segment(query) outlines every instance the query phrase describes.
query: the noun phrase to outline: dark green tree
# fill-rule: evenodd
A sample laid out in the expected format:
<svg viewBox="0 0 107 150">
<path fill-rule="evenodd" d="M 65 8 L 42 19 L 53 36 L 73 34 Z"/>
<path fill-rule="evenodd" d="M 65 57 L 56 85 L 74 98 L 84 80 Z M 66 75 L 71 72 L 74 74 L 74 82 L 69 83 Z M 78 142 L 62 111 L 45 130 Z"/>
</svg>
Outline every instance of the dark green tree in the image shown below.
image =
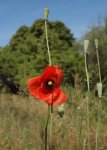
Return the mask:
<svg viewBox="0 0 107 150">
<path fill-rule="evenodd" d="M 0 71 L 1 76 L 5 77 L 5 78 L 9 77 L 13 79 L 15 83 L 19 84 L 22 88 L 26 90 L 26 83 L 27 79 L 36 76 L 40 74 L 45 66 L 48 65 L 48 57 L 46 44 L 45 31 L 45 27 L 44 20 L 40 19 L 36 21 L 29 27 L 25 26 L 20 27 L 12 38 L 9 43 L 6 47 L 2 48 L 2 51 L 0 55 L 0 67 L 1 73 Z M 80 45 L 75 43 L 75 39 L 73 35 L 69 29 L 62 22 L 58 21 L 49 21 L 48 24 L 48 31 L 49 43 L 52 59 L 52 65 L 58 65 L 62 67 L 64 71 L 65 74 L 64 83 L 68 83 L 73 85 L 75 81 L 75 74 L 80 73 L 83 67 L 81 67 L 82 61 L 83 59 L 81 55 L 80 57 L 79 51 Z"/>
</svg>

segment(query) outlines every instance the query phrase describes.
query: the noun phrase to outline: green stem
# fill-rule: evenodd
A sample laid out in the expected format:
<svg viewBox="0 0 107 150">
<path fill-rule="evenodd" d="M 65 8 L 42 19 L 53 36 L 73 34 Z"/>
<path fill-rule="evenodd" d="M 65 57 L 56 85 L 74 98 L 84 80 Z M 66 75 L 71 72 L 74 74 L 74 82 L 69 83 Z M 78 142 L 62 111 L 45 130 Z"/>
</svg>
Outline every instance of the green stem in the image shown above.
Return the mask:
<svg viewBox="0 0 107 150">
<path fill-rule="evenodd" d="M 83 150 L 85 150 L 85 145 L 86 139 L 84 139 L 83 144 Z"/>
<path fill-rule="evenodd" d="M 98 112 L 98 116 L 97 120 L 98 118 L 97 123 L 96 136 L 96 150 L 98 150 L 98 144 L 99 146 L 98 139 L 99 135 L 100 123 L 100 117 L 101 105 L 101 97 L 99 100 Z"/>
<path fill-rule="evenodd" d="M 49 45 L 48 37 L 47 24 L 47 18 L 45 21 L 45 28 L 46 40 L 48 53 L 49 60 L 49 64 L 51 67 L 51 58 Z"/>
<path fill-rule="evenodd" d="M 96 150 L 98 150 L 99 149 L 98 144 L 99 144 L 98 139 L 100 126 L 100 118 L 101 104 L 101 97 L 99 100 L 98 112 L 98 116 L 97 120 L 98 118 L 97 123 L 96 136 Z M 97 59 L 98 66 L 99 78 L 100 84 L 101 82 L 101 76 L 100 63 L 99 58 L 98 47 L 96 47 L 96 51 Z"/>
<path fill-rule="evenodd" d="M 53 119 L 53 114 L 52 116 L 53 112 L 53 96 L 54 92 L 52 95 L 52 104 L 50 106 L 50 137 L 49 150 L 53 149 L 52 148 L 52 131 Z"/>
<path fill-rule="evenodd" d="M 101 75 L 100 64 L 99 59 L 98 48 L 96 48 L 97 60 L 98 66 L 99 76 L 100 84 L 101 82 Z"/>
<path fill-rule="evenodd" d="M 50 139 L 49 150 L 53 149 L 52 148 L 52 130 L 53 118 L 53 114 L 52 116 L 53 112 L 53 106 L 51 104 L 50 109 Z"/>
<path fill-rule="evenodd" d="M 85 69 L 86 73 L 87 83 L 88 91 L 90 91 L 89 80 L 89 76 L 87 64 L 87 59 L 86 55 L 87 53 L 85 51 Z"/>
<path fill-rule="evenodd" d="M 89 92 L 87 95 L 87 126 L 88 138 L 88 150 L 90 150 L 90 122 L 89 115 L 90 117 L 89 112 Z"/>
<path fill-rule="evenodd" d="M 87 84 L 88 90 L 86 98 L 87 102 L 87 128 L 88 132 L 87 130 L 88 134 L 88 150 L 90 150 L 90 133 L 89 120 L 89 95 L 90 91 L 89 80 L 89 74 L 87 64 L 87 59 L 86 55 L 87 53 L 85 51 L 85 68 L 86 72 Z"/>
<path fill-rule="evenodd" d="M 52 135 L 52 118 L 53 106 L 48 106 L 48 112 L 47 117 L 48 115 L 46 124 L 45 129 L 45 150 L 47 150 L 47 132 L 49 120 L 50 118 L 50 140 L 49 144 L 50 142 L 49 147 L 51 147 Z M 47 19 L 45 19 L 45 29 L 46 41 L 48 53 L 49 61 L 49 66 L 51 66 L 51 58 L 49 45 L 48 36 L 47 22 Z M 49 148 L 50 150 L 52 149 L 50 148 Z"/>
<path fill-rule="evenodd" d="M 48 109 L 46 122 L 45 127 L 45 150 L 47 150 L 47 136 L 48 126 L 50 115 L 49 110 L 50 112 L 50 106 L 48 104 Z"/>
</svg>

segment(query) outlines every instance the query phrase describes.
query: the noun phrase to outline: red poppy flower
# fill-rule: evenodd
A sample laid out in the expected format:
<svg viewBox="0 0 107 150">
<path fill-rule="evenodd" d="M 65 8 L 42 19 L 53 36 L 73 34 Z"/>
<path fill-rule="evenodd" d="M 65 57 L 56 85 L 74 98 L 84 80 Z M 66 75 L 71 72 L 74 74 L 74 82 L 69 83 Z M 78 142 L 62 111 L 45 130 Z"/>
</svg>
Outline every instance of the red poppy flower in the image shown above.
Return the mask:
<svg viewBox="0 0 107 150">
<path fill-rule="evenodd" d="M 63 102 L 67 99 L 67 97 L 59 87 L 62 81 L 63 75 L 63 73 L 60 67 L 56 66 L 47 66 L 44 70 L 44 71 L 41 76 L 35 77 L 31 79 L 28 80 L 28 89 L 32 96 L 36 97 L 35 98 L 45 102 L 49 104 L 50 105 L 55 105 L 59 104 Z"/>
</svg>

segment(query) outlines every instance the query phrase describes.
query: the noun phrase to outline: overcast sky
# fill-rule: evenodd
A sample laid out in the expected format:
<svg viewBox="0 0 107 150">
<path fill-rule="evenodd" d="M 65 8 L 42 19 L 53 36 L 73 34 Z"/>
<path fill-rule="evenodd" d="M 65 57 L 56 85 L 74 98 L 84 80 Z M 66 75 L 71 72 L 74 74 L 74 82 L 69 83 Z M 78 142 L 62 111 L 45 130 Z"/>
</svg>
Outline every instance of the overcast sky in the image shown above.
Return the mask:
<svg viewBox="0 0 107 150">
<path fill-rule="evenodd" d="M 43 11 L 45 7 L 48 7 L 50 11 L 49 16 L 49 20 L 55 20 L 53 21 L 59 20 L 65 23 L 65 24 L 71 31 L 74 35 L 74 37 L 79 38 L 88 30 L 90 26 L 95 25 L 99 23 L 100 20 L 101 22 L 106 15 L 107 17 L 107 0 L 58 0 L 0 0 L 0 46 L 4 46 L 8 43 L 12 36 L 17 30 L 20 26 L 24 25 L 31 26 L 34 21 L 38 19 L 43 18 Z"/>
</svg>

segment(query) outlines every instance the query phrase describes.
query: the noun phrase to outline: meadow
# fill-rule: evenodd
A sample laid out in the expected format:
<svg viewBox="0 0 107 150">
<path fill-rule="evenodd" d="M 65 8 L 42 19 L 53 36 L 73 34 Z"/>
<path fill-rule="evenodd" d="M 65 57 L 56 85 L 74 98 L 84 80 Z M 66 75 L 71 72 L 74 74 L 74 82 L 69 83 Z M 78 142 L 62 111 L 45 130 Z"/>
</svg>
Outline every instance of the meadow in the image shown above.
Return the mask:
<svg viewBox="0 0 107 150">
<path fill-rule="evenodd" d="M 107 62 L 106 64 L 107 54 L 106 50 L 107 48 L 107 20 L 106 18 L 104 26 L 94 27 L 87 33 L 84 36 L 84 49 L 83 44 L 76 42 L 74 36 L 66 26 L 61 21 L 47 22 L 49 9 L 45 8 L 45 22 L 42 18 L 36 21 L 29 27 L 25 26 L 20 27 L 7 46 L 3 48 L 0 48 L 0 116 L 0 150 L 107 150 L 107 80 L 106 76 L 107 72 Z M 58 90 L 60 82 L 62 81 L 62 73 L 57 70 L 52 70 L 56 80 L 53 82 L 52 73 L 51 71 L 48 78 L 49 69 L 45 75 L 43 73 L 40 78 L 33 82 L 28 89 L 30 93 L 28 94 L 26 82 L 32 77 L 40 75 L 41 71 L 49 64 L 49 66 L 53 65 L 56 69 L 55 65 L 61 66 L 64 72 L 64 81 L 62 87 L 68 97 L 63 106 L 59 105 L 63 108 L 63 112 L 59 112 L 58 106 L 53 107 L 54 102 L 53 98 L 55 88 Z M 42 101 L 36 100 L 30 95 L 33 90 L 35 98 L 41 99 L 50 105 L 50 112 L 48 112 L 48 117 L 50 114 L 49 122 L 46 124 L 48 105 Z M 34 89 L 39 88 L 39 86 L 43 86 L 45 96 L 39 93 L 40 90 L 35 91 Z M 63 99 L 64 95 L 58 94 L 56 97 L 56 101 L 61 101 L 58 96 Z M 51 104 L 50 99 L 46 99 L 45 94 L 50 98 L 49 93 L 52 97 Z M 49 39 L 50 43 L 48 43 L 48 32 L 49 34 Z M 38 98 L 38 92 L 41 97 Z M 48 123 L 48 129 L 45 127 Z M 44 29 L 44 22 L 46 27 Z M 99 68 L 101 63 L 101 69 Z M 47 26 L 49 30 L 47 31 Z"/>
<path fill-rule="evenodd" d="M 51 150 L 107 150 L 107 111 L 106 107 L 107 103 L 107 99 L 105 95 L 100 99 L 95 96 L 94 92 L 89 93 L 89 101 L 87 101 L 87 93 L 79 89 L 73 89 L 73 88 L 69 86 L 62 89 L 69 94 L 69 98 L 64 104 L 64 109 L 65 111 L 63 117 L 60 117 L 57 111 L 58 106 L 54 107 L 53 117 L 52 136 L 52 141 Z M 0 96 L 0 150 L 44 150 L 44 129 L 47 111 L 47 104 L 34 99 L 33 97 L 29 96 L 26 97 L 18 95 L 13 95 L 5 93 L 1 93 Z M 48 143 L 49 141 L 49 132 L 48 134 Z"/>
</svg>

